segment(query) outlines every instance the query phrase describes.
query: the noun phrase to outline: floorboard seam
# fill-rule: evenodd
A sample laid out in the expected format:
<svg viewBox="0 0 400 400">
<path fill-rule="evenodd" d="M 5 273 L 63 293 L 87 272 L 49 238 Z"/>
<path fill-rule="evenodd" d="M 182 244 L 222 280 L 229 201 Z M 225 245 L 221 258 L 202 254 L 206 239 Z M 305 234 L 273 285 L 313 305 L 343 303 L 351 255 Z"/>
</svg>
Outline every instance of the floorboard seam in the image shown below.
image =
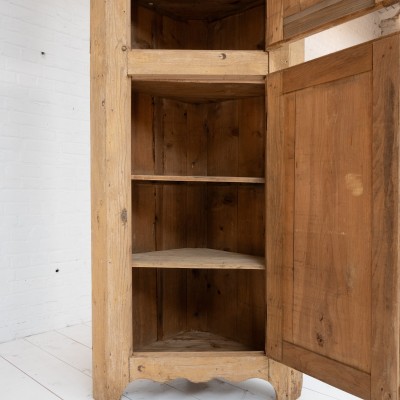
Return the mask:
<svg viewBox="0 0 400 400">
<path fill-rule="evenodd" d="M 25 340 L 25 341 L 34 346 L 45 353 L 60 361 L 66 365 L 80 372 L 86 376 L 87 376 L 90 378 L 92 378 L 92 376 L 86 373 L 80 369 L 74 366 L 60 358 L 51 353 L 44 349 L 40 346 L 36 344 L 29 341 L 27 337 Z"/>
<path fill-rule="evenodd" d="M 0 355 L 0 357 L 16 369 L 23 373 L 23 374 L 36 383 L 42 387 L 47 391 L 51 393 L 55 396 L 61 400 L 63 400 L 62 397 L 61 397 L 45 386 L 40 382 L 31 376 L 20 368 L 14 364 L 9 360 L 3 356 Z"/>
</svg>

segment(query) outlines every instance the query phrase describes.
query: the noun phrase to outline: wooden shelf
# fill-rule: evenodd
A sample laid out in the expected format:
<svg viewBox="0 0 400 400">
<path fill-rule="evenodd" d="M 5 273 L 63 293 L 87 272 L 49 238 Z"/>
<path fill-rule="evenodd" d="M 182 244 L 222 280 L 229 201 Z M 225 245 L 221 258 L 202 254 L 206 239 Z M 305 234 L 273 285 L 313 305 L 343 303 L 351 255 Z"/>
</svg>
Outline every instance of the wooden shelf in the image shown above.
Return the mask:
<svg viewBox="0 0 400 400">
<path fill-rule="evenodd" d="M 243 82 L 236 82 L 232 80 L 223 80 L 210 82 L 191 80 L 155 80 L 149 81 L 132 79 L 132 90 L 139 93 L 142 93 L 157 97 L 163 97 L 190 103 L 207 102 L 215 102 L 224 100 L 264 96 L 265 94 L 265 84 L 264 80 L 250 80 Z"/>
<path fill-rule="evenodd" d="M 128 60 L 128 74 L 132 79 L 132 89 L 137 92 L 191 102 L 204 101 L 216 101 L 226 99 L 262 96 L 265 94 L 265 77 L 268 72 L 268 54 L 263 51 L 246 51 L 232 50 L 228 51 L 210 50 L 149 50 L 135 49 L 129 51 Z"/>
<path fill-rule="evenodd" d="M 132 77 L 136 80 L 166 80 L 170 79 L 204 81 L 216 81 L 227 80 L 233 82 L 263 81 L 268 72 L 268 66 L 269 62 L 268 53 L 260 50 L 170 50 L 144 49 L 134 49 L 129 51 L 128 58 L 128 75 Z"/>
<path fill-rule="evenodd" d="M 213 351 L 211 352 L 222 351 L 251 351 L 252 349 L 242 344 L 208 332 L 192 331 L 188 332 L 183 332 L 173 337 L 155 342 L 136 350 L 142 352 L 206 352 Z"/>
<path fill-rule="evenodd" d="M 254 256 L 224 251 L 205 248 L 183 248 L 170 250 L 133 254 L 132 259 L 132 268 L 166 268 L 199 269 L 237 269 L 260 270 L 265 269 L 265 261 L 263 257 Z"/>
<path fill-rule="evenodd" d="M 251 177 L 236 177 L 208 176 L 183 176 L 161 175 L 143 175 L 135 174 L 130 177 L 134 181 L 144 181 L 167 182 L 190 182 L 197 183 L 195 182 L 203 183 L 201 182 L 210 183 L 232 183 L 255 184 L 265 184 L 265 178 Z"/>
</svg>

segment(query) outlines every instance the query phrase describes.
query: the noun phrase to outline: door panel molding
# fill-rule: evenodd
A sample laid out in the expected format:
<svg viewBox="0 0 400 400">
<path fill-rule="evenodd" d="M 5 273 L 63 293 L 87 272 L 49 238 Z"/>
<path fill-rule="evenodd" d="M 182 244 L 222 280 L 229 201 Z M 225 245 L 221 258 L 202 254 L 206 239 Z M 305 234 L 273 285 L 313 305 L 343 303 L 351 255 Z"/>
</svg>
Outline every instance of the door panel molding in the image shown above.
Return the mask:
<svg viewBox="0 0 400 400">
<path fill-rule="evenodd" d="M 284 341 L 283 344 L 283 362 L 289 364 L 294 368 L 305 373 L 312 375 L 318 370 L 318 379 L 329 383 L 329 384 L 351 393 L 366 400 L 371 399 L 370 390 L 371 383 L 370 374 L 366 373 L 345 365 L 339 362 L 309 351 L 300 347 Z M 378 399 L 378 396 L 373 399 Z"/>
<path fill-rule="evenodd" d="M 400 34 L 377 41 L 374 45 L 374 64 L 373 87 L 374 92 L 373 117 L 373 166 L 372 177 L 373 195 L 372 258 L 373 256 L 372 291 L 373 304 L 372 323 L 372 399 L 398 399 L 398 390 L 400 370 L 399 363 L 400 335 L 399 306 L 400 302 L 399 265 L 399 102 L 400 80 Z"/>
<path fill-rule="evenodd" d="M 268 75 L 266 84 L 268 112 L 266 166 L 266 223 L 267 323 L 266 352 L 269 357 L 363 398 L 400 400 L 400 263 L 399 259 L 400 193 L 400 33 L 392 35 L 283 71 Z M 296 208 L 295 196 L 297 184 L 311 187 L 312 174 L 317 190 L 303 191 L 305 196 L 315 196 L 317 202 L 306 202 L 304 207 Z M 321 205 L 327 195 L 331 195 L 335 184 L 340 185 L 337 200 L 327 202 L 327 207 L 332 203 L 331 211 L 326 214 Z M 313 151 L 328 151 L 333 145 L 336 150 L 335 156 L 310 158 Z M 365 186 L 362 191 L 347 180 L 347 173 L 354 173 Z M 321 348 L 315 344 L 321 324 L 326 331 L 321 339 Z M 309 172 L 298 173 L 300 161 L 309 163 Z M 304 243 L 304 255 L 301 242 L 294 253 L 294 238 L 299 234 Z M 356 232 L 369 229 L 369 239 L 364 241 Z M 295 210 L 300 218 L 308 218 L 310 223 L 296 223 Z M 371 319 L 363 324 L 352 322 L 366 315 Z M 366 224 L 361 223 L 363 210 L 370 216 Z M 323 275 L 321 292 L 317 291 L 319 273 Z M 307 140 L 307 130 L 314 131 L 314 140 Z M 345 197 L 344 183 L 354 198 Z M 310 232 L 322 238 L 315 241 L 309 237 Z M 342 240 L 329 234 L 345 234 Z M 308 319 L 310 326 L 304 326 L 304 318 Z M 362 194 L 365 201 L 355 202 Z M 309 118 L 309 128 L 302 121 Z M 303 264 L 311 275 L 301 270 Z M 344 151 L 348 143 L 354 148 Z M 351 225 L 353 211 L 357 217 Z M 337 108 L 332 99 L 342 105 Z M 307 292 L 309 281 L 313 289 Z M 324 316 L 318 320 L 320 309 Z M 325 122 L 321 115 L 330 119 Z M 349 102 L 347 107 L 340 102 Z"/>
<path fill-rule="evenodd" d="M 280 43 L 306 36 L 339 24 L 380 8 L 391 5 L 397 2 L 396 0 L 324 0 L 308 2 L 297 0 L 267 0 L 267 27 L 266 38 L 267 48 L 270 48 Z"/>
</svg>

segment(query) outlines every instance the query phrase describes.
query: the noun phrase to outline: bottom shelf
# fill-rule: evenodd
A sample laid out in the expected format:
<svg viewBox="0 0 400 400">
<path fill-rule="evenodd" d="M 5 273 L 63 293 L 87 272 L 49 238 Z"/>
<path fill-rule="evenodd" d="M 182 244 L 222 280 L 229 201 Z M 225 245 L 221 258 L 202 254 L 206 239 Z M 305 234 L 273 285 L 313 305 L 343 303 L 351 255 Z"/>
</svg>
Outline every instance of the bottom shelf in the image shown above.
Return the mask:
<svg viewBox="0 0 400 400">
<path fill-rule="evenodd" d="M 191 331 L 189 332 L 183 332 L 178 334 L 173 337 L 155 342 L 146 346 L 140 347 L 139 352 L 221 352 L 244 351 L 251 351 L 251 348 L 238 342 L 233 341 L 224 337 L 207 332 Z"/>
<path fill-rule="evenodd" d="M 174 337 L 143 346 L 139 351 L 135 351 L 130 359 L 130 379 L 149 379 L 154 381 L 165 382 L 179 378 L 184 378 L 194 382 L 204 382 L 216 378 L 221 378 L 233 381 L 241 381 L 251 378 L 257 378 L 268 379 L 269 367 L 269 361 L 263 351 L 251 351 L 249 347 L 242 344 L 208 332 L 191 331 L 179 333 Z"/>
</svg>

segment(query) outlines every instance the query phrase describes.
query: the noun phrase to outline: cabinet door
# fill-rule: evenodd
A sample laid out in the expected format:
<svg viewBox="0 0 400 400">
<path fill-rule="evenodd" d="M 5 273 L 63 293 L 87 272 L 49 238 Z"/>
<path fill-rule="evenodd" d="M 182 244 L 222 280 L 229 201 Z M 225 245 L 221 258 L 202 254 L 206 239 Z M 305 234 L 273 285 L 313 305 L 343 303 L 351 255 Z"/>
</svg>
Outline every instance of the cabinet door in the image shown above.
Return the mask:
<svg viewBox="0 0 400 400">
<path fill-rule="evenodd" d="M 271 46 L 277 43 L 295 38 L 339 23 L 349 19 L 354 18 L 372 10 L 395 3 L 398 0 L 267 0 L 267 45 Z"/>
<path fill-rule="evenodd" d="M 400 36 L 396 34 L 270 75 L 267 80 L 268 114 L 267 153 L 267 325 L 266 352 L 270 357 L 365 399 L 399 399 L 399 263 L 398 256 L 399 234 L 399 138 Z"/>
</svg>

